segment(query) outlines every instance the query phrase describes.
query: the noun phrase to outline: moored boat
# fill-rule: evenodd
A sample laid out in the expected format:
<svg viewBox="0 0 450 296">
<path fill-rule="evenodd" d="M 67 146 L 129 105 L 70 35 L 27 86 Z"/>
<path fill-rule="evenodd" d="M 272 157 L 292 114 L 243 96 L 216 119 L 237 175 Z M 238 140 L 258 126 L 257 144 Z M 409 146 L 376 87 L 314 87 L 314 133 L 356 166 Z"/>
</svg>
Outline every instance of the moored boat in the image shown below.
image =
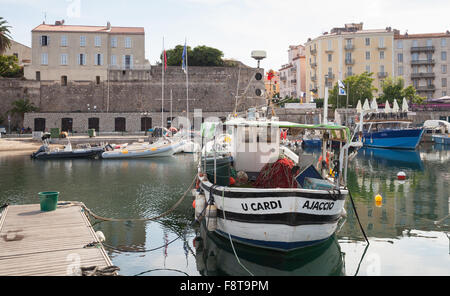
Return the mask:
<svg viewBox="0 0 450 296">
<path fill-rule="evenodd" d="M 88 144 L 86 147 L 73 149 L 70 142 L 62 149 L 56 148 L 51 150 L 47 141 L 44 141 L 44 143 L 36 152 L 32 153 L 31 158 L 34 159 L 68 159 L 91 158 L 99 158 L 104 151 L 104 147 L 90 147 Z"/>
<path fill-rule="evenodd" d="M 233 118 L 224 123 L 231 132 L 232 138 L 230 152 L 225 151 L 219 153 L 213 149 L 214 157 L 203 157 L 199 165 L 198 188 L 195 194 L 196 218 L 203 220 L 211 231 L 242 244 L 283 251 L 289 251 L 323 242 L 335 233 L 338 223 L 344 212 L 344 205 L 348 191 L 345 185 L 348 150 L 350 143 L 350 133 L 347 127 L 335 125 L 308 125 L 261 118 L 257 120 L 249 120 L 241 118 Z M 288 147 L 280 147 L 280 128 L 288 129 L 297 136 L 302 130 L 318 130 L 322 135 L 323 148 L 321 158 L 315 167 L 316 162 L 306 163 L 292 152 L 287 154 Z M 337 141 L 341 143 L 339 151 L 331 152 L 331 141 Z M 236 171 L 236 183 L 232 183 L 227 172 Z M 211 156 L 211 151 L 205 151 Z"/>
</svg>

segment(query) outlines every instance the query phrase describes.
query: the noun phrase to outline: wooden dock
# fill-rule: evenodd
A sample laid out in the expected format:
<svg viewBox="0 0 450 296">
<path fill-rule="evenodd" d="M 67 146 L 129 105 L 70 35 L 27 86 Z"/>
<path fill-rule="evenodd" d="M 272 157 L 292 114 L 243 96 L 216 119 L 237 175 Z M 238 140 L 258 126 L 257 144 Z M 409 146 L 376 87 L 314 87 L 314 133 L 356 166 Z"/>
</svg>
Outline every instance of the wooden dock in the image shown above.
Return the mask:
<svg viewBox="0 0 450 296">
<path fill-rule="evenodd" d="M 11 205 L 4 209 L 0 221 L 0 276 L 60 276 L 73 275 L 74 270 L 78 270 L 82 267 L 98 266 L 100 268 L 108 267 L 113 265 L 106 252 L 101 244 L 93 247 L 84 247 L 90 244 L 100 241 L 80 205 L 58 206 L 55 211 L 41 212 L 39 203 L 31 205 Z"/>
</svg>

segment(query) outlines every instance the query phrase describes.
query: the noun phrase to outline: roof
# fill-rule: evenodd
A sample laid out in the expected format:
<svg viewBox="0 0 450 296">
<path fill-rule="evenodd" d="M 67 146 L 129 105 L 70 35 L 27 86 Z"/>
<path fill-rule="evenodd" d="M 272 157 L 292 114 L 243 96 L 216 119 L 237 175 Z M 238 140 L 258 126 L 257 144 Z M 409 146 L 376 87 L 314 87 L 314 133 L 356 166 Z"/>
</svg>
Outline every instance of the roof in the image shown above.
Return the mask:
<svg viewBox="0 0 450 296">
<path fill-rule="evenodd" d="M 109 32 L 106 26 L 95 26 L 73 25 L 55 25 L 41 24 L 32 30 L 32 32 L 71 32 L 98 33 L 102 33 L 123 34 L 144 34 L 145 32 L 143 27 L 116 27 L 112 26 Z"/>
<path fill-rule="evenodd" d="M 435 38 L 450 37 L 450 33 L 445 33 L 445 32 L 443 33 L 432 33 L 414 34 L 406 34 L 402 35 L 398 34 L 399 35 L 394 35 L 394 39 L 409 39 L 428 38 Z"/>
</svg>

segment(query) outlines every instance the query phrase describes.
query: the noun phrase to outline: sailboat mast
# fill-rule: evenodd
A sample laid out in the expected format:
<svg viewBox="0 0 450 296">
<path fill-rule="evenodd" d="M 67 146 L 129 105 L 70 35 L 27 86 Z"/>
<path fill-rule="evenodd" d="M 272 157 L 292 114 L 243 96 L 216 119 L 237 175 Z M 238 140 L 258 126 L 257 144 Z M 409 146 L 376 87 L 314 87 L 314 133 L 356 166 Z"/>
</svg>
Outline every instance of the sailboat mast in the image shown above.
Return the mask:
<svg viewBox="0 0 450 296">
<path fill-rule="evenodd" d="M 164 71 L 165 63 L 164 46 L 164 36 L 163 38 L 163 44 L 162 61 L 162 108 L 161 113 L 162 111 L 161 118 L 161 128 L 165 127 L 164 126 L 163 121 L 164 123 Z"/>
</svg>

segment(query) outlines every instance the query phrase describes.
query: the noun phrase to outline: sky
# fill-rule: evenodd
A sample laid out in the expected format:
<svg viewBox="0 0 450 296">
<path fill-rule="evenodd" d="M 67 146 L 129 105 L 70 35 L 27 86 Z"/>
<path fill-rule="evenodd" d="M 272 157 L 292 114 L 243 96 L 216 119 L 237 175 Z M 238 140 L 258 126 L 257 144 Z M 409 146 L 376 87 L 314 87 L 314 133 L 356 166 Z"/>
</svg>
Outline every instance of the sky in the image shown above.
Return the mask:
<svg viewBox="0 0 450 296">
<path fill-rule="evenodd" d="M 0 0 L 0 16 L 8 21 L 13 39 L 31 47 L 31 30 L 46 20 L 46 24 L 52 24 L 57 20 L 65 19 L 65 25 L 95 25 L 104 26 L 109 21 L 114 26 L 136 26 L 145 28 L 146 38 L 146 58 L 153 64 L 159 61 L 164 39 L 164 49 L 170 49 L 187 41 L 187 45 L 193 47 L 204 45 L 220 49 L 224 54 L 224 58 L 238 60 L 255 68 L 258 63 L 250 57 L 253 50 L 265 50 L 268 57 L 261 62 L 261 68 L 278 70 L 284 64 L 288 62 L 288 45 L 304 44 L 308 38 L 315 38 L 334 27 L 342 27 L 345 23 L 364 22 L 364 29 L 379 29 L 389 27 L 398 29 L 403 33 L 407 30 L 409 34 L 420 33 L 443 32 L 450 29 L 448 14 L 450 10 L 450 1 L 446 0 L 316 0 L 312 1 L 292 0 L 151 0 L 144 1 L 81 0 Z"/>
</svg>

